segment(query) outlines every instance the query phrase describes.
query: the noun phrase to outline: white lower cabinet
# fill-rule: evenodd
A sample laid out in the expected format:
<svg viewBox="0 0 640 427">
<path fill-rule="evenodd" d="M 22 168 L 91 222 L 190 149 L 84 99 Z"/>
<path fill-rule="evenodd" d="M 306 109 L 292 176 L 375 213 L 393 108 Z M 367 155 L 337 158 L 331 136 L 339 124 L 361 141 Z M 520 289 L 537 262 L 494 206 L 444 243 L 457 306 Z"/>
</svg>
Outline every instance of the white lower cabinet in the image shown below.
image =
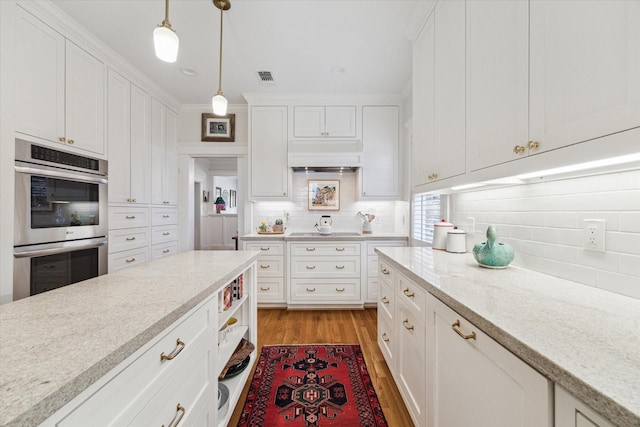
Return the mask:
<svg viewBox="0 0 640 427">
<path fill-rule="evenodd" d="M 385 240 L 383 241 L 367 241 L 366 245 L 367 251 L 367 256 L 366 261 L 367 265 L 366 294 L 364 295 L 365 303 L 376 303 L 378 299 L 378 257 L 375 251 L 375 247 L 402 247 L 406 246 L 406 240 L 391 241 Z"/>
<path fill-rule="evenodd" d="M 109 206 L 109 242 L 108 269 L 109 273 L 125 268 L 140 264 L 151 259 L 149 247 L 152 241 L 150 225 L 150 213 L 149 208 L 135 206 Z"/>
<path fill-rule="evenodd" d="M 426 303 L 425 305 L 426 291 L 399 273 L 396 277 L 395 301 L 396 355 L 396 370 L 395 379 L 406 406 L 416 426 L 426 426 L 427 355 L 427 350 L 426 346 L 428 333 L 425 318 Z"/>
<path fill-rule="evenodd" d="M 151 245 L 151 259 L 155 259 L 177 253 L 178 234 L 177 233 L 177 208 L 173 207 L 153 207 L 151 210 L 151 234 L 152 238 Z"/>
<path fill-rule="evenodd" d="M 329 305 L 333 306 L 362 305 L 361 284 L 361 242 L 324 241 L 320 242 L 298 242 L 288 243 L 289 263 L 288 287 L 289 291 L 288 306 Z"/>
<path fill-rule="evenodd" d="M 428 403 L 429 425 L 444 427 L 452 426 L 505 427 L 551 427 L 553 414 L 551 382 L 454 311 L 431 295 L 428 300 L 429 328 L 432 332 L 427 342 L 428 360 Z"/>
<path fill-rule="evenodd" d="M 257 263 L 257 269 L 258 283 L 257 288 L 258 302 L 261 306 L 268 305 L 277 305 L 282 306 L 286 304 L 286 297 L 284 284 L 285 270 L 285 244 L 283 240 L 278 241 L 244 242 L 244 250 L 260 251 L 261 254 Z"/>
<path fill-rule="evenodd" d="M 555 406 L 554 410 L 555 416 L 555 427 L 615 427 L 613 424 L 595 412 L 563 388 L 556 384 L 555 387 Z"/>
<path fill-rule="evenodd" d="M 416 426 L 443 427 L 471 426 L 476 427 L 551 427 L 553 422 L 552 383 L 517 357 L 388 263 L 382 258 L 378 264 L 379 283 L 378 314 L 378 343 L 413 421 Z M 556 414 L 556 427 L 583 426 L 582 424 L 559 424 Z"/>
<path fill-rule="evenodd" d="M 218 380 L 219 375 L 243 337 L 253 343 L 257 343 L 257 308 L 255 298 L 255 263 L 242 272 L 244 288 L 243 296 L 232 301 L 231 306 L 225 310 L 222 295 L 226 287 L 222 287 L 155 337 L 44 422 L 42 427 L 84 427 L 89 425 L 110 426 L 187 426 L 222 427 L 227 425 L 252 370 L 248 368 L 233 378 Z M 224 383 L 229 390 L 229 406 L 225 414 L 217 414 L 217 386 L 219 381 Z M 232 316 L 238 320 L 221 342 L 218 331 Z M 255 362 L 257 355 L 255 350 L 250 356 L 250 367 Z"/>
</svg>

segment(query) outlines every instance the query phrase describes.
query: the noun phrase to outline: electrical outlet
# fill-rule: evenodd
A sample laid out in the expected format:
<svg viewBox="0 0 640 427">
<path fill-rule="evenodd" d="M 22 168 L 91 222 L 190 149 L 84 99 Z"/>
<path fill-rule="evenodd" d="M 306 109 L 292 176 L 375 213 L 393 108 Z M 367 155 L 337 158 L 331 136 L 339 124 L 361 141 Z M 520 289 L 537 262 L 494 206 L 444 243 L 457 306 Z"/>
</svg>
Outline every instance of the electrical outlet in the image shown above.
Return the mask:
<svg viewBox="0 0 640 427">
<path fill-rule="evenodd" d="M 605 252 L 605 220 L 599 219 L 584 219 L 583 249 L 601 252 Z"/>
</svg>

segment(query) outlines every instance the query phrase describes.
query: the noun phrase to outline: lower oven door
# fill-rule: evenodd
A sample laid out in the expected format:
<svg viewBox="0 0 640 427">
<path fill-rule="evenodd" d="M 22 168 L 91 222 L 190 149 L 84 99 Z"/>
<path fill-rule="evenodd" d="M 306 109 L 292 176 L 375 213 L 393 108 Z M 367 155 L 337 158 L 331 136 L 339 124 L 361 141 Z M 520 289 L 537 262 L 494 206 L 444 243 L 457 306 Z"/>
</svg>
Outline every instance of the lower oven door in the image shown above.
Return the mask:
<svg viewBox="0 0 640 427">
<path fill-rule="evenodd" d="M 82 281 L 107 273 L 107 262 L 108 258 L 107 243 L 107 238 L 95 238 L 76 241 L 18 247 L 14 247 L 14 280 L 13 299 L 16 300 Z"/>
</svg>

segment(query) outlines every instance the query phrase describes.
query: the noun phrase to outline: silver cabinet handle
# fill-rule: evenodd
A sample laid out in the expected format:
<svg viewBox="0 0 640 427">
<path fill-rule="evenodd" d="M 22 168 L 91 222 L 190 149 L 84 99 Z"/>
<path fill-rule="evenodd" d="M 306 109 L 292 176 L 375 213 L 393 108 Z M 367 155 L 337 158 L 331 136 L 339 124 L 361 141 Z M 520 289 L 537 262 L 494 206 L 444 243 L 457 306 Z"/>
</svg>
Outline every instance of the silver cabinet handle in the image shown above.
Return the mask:
<svg viewBox="0 0 640 427">
<path fill-rule="evenodd" d="M 170 232 L 163 232 L 163 236 L 167 236 L 170 235 Z"/>
<path fill-rule="evenodd" d="M 336 265 L 335 268 L 338 269 L 344 269 L 345 267 L 344 265 L 340 266 Z"/>
<path fill-rule="evenodd" d="M 134 236 L 130 237 L 125 238 L 127 239 L 125 240 L 130 241 L 136 240 L 136 237 Z"/>
<path fill-rule="evenodd" d="M 124 217 L 127 219 L 133 219 L 137 218 L 133 215 L 128 215 Z"/>
<path fill-rule="evenodd" d="M 170 215 L 162 215 L 162 218 L 170 218 Z"/>
<path fill-rule="evenodd" d="M 261 247 L 260 250 L 262 251 L 266 251 L 270 250 L 270 247 Z"/>
<path fill-rule="evenodd" d="M 334 250 L 341 252 L 345 250 L 345 248 L 343 247 L 339 248 L 337 248 Z"/>
<path fill-rule="evenodd" d="M 310 247 L 312 248 L 307 247 L 306 250 L 307 251 L 315 251 L 316 248 L 314 247 Z"/>
<path fill-rule="evenodd" d="M 339 292 L 344 292 L 345 290 L 345 288 L 336 288 L 336 291 Z"/>
<path fill-rule="evenodd" d="M 390 302 L 386 296 L 383 296 L 381 299 L 382 303 L 386 304 L 390 304 L 388 303 Z"/>
<path fill-rule="evenodd" d="M 391 273 L 385 268 L 384 268 L 380 271 L 385 275 L 389 275 Z"/>
<path fill-rule="evenodd" d="M 261 263 L 260 268 L 265 269 L 271 268 L 270 267 L 270 265 L 269 264 L 265 265 L 262 265 Z"/>
<path fill-rule="evenodd" d="M 164 248 L 163 253 L 168 253 L 171 251 L 169 249 L 165 249 Z"/>
<path fill-rule="evenodd" d="M 126 259 L 125 262 L 128 263 L 134 262 L 136 260 L 135 257 L 131 257 L 133 258 Z"/>
<path fill-rule="evenodd" d="M 266 288 L 261 286 L 260 288 L 262 291 L 266 291 L 270 290 L 270 287 L 266 287 Z"/>
<path fill-rule="evenodd" d="M 316 267 L 315 265 L 311 266 L 308 266 L 307 264 L 306 269 L 307 269 L 311 270 L 316 268 Z"/>
<path fill-rule="evenodd" d="M 315 292 L 316 290 L 315 288 L 311 288 L 310 290 L 310 288 L 306 288 L 306 291 L 309 292 Z"/>
</svg>

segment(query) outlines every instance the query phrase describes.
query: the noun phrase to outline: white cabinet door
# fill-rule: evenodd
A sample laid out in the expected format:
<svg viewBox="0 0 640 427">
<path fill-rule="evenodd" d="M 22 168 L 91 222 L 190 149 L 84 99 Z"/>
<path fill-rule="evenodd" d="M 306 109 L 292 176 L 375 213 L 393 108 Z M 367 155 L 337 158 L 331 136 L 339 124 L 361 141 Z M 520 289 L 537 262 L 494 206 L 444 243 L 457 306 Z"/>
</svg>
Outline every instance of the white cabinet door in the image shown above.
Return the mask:
<svg viewBox="0 0 640 427">
<path fill-rule="evenodd" d="M 328 137 L 338 138 L 339 137 L 352 138 L 356 136 L 356 106 L 325 106 L 324 123 L 324 128 L 325 136 Z"/>
<path fill-rule="evenodd" d="M 294 106 L 294 138 L 309 138 L 324 137 L 335 138 L 339 137 L 352 138 L 356 136 L 356 106 Z"/>
<path fill-rule="evenodd" d="M 554 401 L 555 427 L 613 427 L 613 424 L 598 414 L 563 388 L 556 384 L 555 386 Z"/>
<path fill-rule="evenodd" d="M 413 51 L 413 131 L 411 156 L 412 166 L 412 186 L 428 183 L 437 165 L 436 152 L 434 148 L 434 127 L 435 69 L 434 65 L 435 53 L 435 29 L 433 17 L 428 20 L 419 37 L 414 44 Z"/>
<path fill-rule="evenodd" d="M 16 131 L 56 142 L 65 137 L 64 111 L 65 107 L 65 38 L 29 13 L 18 7 L 17 12 L 15 47 Z"/>
<path fill-rule="evenodd" d="M 76 148 L 99 154 L 105 154 L 104 121 L 104 107 L 105 67 L 102 62 L 67 39 L 66 46 L 66 97 L 65 101 L 66 119 L 66 135 L 67 143 L 72 145 Z"/>
<path fill-rule="evenodd" d="M 150 153 L 152 152 L 151 141 L 151 98 L 149 94 L 131 83 L 131 101 L 130 105 L 131 115 L 130 142 L 131 140 L 130 152 L 130 193 L 131 203 L 147 204 L 150 202 L 151 188 L 151 158 Z"/>
<path fill-rule="evenodd" d="M 431 15 L 414 47 L 414 68 L 415 84 L 413 121 L 414 125 L 413 144 L 413 186 L 420 185 L 448 178 L 465 173 L 465 130 L 463 125 L 465 117 L 465 3 L 458 1 L 440 1 Z"/>
<path fill-rule="evenodd" d="M 521 1 L 507 2 L 499 0 L 466 2 L 466 132 L 467 166 L 471 171 L 520 158 L 525 152 L 519 154 L 514 151 L 514 145 L 525 146 L 528 140 L 528 71 L 529 3 Z"/>
<path fill-rule="evenodd" d="M 130 150 L 131 144 L 131 134 L 130 130 L 131 116 L 130 112 L 131 100 L 130 82 L 115 71 L 109 69 L 107 84 L 107 139 L 109 147 L 109 183 L 108 187 L 109 203 L 125 203 L 131 200 L 130 182 L 131 162 Z"/>
<path fill-rule="evenodd" d="M 380 197 L 386 200 L 398 198 L 400 193 L 399 152 L 399 110 L 397 106 L 362 106 L 363 140 L 363 166 L 361 171 L 362 187 L 362 196 L 368 198 Z"/>
<path fill-rule="evenodd" d="M 287 106 L 253 106 L 251 110 L 250 160 L 251 164 L 251 196 L 255 198 L 267 198 L 273 200 L 288 200 L 289 172 L 288 163 Z"/>
<path fill-rule="evenodd" d="M 434 297 L 429 295 L 429 328 L 433 331 L 427 345 L 429 353 L 428 362 L 430 369 L 429 407 L 430 425 L 437 427 L 462 426 L 491 427 L 552 427 L 551 383 L 539 373 L 480 331 L 473 325 Z"/>
<path fill-rule="evenodd" d="M 151 166 L 151 203 L 162 205 L 177 205 L 177 164 L 176 141 L 176 114 L 156 99 L 152 97 L 151 104 L 151 137 L 152 143 L 151 157 L 152 161 Z"/>
<path fill-rule="evenodd" d="M 600 1 L 576 2 L 568 0 L 552 1 L 534 1 L 530 3 L 531 23 L 530 120 L 530 139 L 540 143 L 537 152 L 546 151 L 640 126 L 640 3 L 636 1 Z"/>
</svg>

